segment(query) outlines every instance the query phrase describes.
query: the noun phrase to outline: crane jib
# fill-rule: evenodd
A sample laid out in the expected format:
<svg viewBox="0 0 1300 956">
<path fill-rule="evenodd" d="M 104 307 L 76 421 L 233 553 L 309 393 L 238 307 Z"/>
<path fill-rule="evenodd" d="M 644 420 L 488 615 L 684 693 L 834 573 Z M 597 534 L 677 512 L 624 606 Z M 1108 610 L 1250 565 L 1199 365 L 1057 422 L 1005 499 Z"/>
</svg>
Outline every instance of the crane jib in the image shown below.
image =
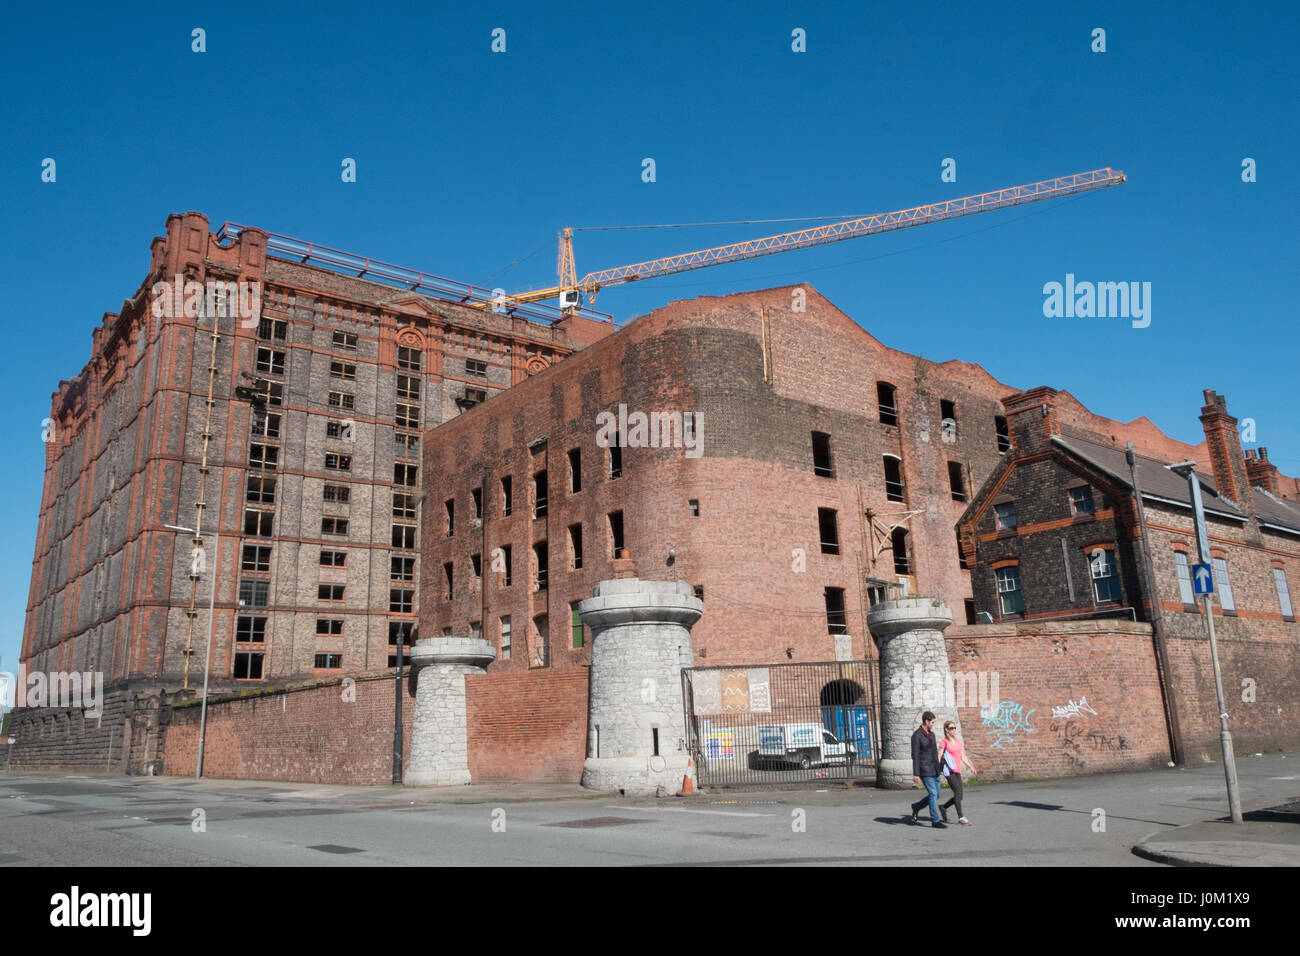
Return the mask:
<svg viewBox="0 0 1300 956">
<path fill-rule="evenodd" d="M 661 258 L 588 274 L 576 283 L 577 289 L 591 293 L 608 286 L 823 244 L 958 218 L 978 213 L 1119 185 L 1127 179 L 1122 171 L 1104 168 L 1068 176 L 909 208 Z"/>
</svg>

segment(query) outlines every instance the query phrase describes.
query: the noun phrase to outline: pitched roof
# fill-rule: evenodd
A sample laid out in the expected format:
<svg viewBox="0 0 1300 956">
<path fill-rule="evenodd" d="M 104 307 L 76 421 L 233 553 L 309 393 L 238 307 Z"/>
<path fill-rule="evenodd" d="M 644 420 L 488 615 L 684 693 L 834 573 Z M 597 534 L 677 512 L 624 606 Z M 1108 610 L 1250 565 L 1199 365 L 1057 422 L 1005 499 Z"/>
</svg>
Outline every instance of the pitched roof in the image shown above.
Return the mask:
<svg viewBox="0 0 1300 956">
<path fill-rule="evenodd" d="M 1167 463 L 1135 453 L 1137 471 L 1143 497 L 1170 502 L 1191 509 L 1191 496 L 1187 481 L 1165 467 Z M 1131 491 L 1130 471 L 1124 451 L 1072 436 L 1053 435 L 1053 443 L 1108 475 Z M 1300 535 L 1300 508 L 1291 503 L 1277 499 L 1262 489 L 1254 487 L 1251 491 L 1257 517 L 1262 524 Z M 1218 494 L 1212 477 L 1196 470 L 1201 489 L 1205 512 L 1240 521 L 1246 520 L 1247 516 L 1234 502 Z"/>
</svg>

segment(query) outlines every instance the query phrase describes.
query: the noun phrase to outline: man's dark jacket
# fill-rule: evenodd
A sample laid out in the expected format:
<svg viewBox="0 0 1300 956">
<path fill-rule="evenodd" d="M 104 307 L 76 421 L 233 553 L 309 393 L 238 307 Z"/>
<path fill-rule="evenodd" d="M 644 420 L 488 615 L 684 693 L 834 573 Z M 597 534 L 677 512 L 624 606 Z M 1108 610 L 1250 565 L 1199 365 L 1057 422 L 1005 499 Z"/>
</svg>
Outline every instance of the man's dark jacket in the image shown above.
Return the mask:
<svg viewBox="0 0 1300 956">
<path fill-rule="evenodd" d="M 913 775 L 917 777 L 939 777 L 940 771 L 936 739 L 933 733 L 928 733 L 922 728 L 918 727 L 912 736 L 911 742 L 913 769 Z"/>
</svg>

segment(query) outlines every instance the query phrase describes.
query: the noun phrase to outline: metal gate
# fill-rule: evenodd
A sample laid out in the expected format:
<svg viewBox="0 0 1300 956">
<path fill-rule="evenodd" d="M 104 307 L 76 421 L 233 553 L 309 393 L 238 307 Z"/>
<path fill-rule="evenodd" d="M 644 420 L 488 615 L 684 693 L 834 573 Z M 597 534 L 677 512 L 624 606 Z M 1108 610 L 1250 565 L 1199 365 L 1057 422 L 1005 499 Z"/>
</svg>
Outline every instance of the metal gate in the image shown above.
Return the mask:
<svg viewBox="0 0 1300 956">
<path fill-rule="evenodd" d="M 682 672 L 687 742 L 701 786 L 781 785 L 793 782 L 821 783 L 874 776 L 879 744 L 878 661 L 857 661 L 686 668 Z"/>
</svg>

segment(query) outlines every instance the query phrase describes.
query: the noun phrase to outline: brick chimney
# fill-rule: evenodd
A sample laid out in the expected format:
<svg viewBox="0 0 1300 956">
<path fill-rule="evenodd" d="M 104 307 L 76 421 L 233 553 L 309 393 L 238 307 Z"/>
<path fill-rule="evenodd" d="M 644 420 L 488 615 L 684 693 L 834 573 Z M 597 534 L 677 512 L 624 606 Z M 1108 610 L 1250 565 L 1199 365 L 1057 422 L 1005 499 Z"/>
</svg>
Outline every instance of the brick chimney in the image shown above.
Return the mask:
<svg viewBox="0 0 1300 956">
<path fill-rule="evenodd" d="M 1250 484 L 1237 426 L 1237 419 L 1228 414 L 1226 407 L 1226 397 L 1217 395 L 1214 390 L 1203 390 L 1205 402 L 1200 417 L 1203 426 L 1210 458 L 1210 465 L 1218 493 L 1230 499 L 1247 512 L 1253 514 L 1253 502 L 1249 494 Z"/>
<path fill-rule="evenodd" d="M 1004 398 L 1003 404 L 1007 412 L 1008 426 L 1018 457 L 1042 451 L 1049 446 L 1051 435 L 1060 434 L 1056 405 L 1057 390 L 1044 385 Z"/>
<path fill-rule="evenodd" d="M 1245 467 L 1250 485 L 1262 488 L 1275 496 L 1280 496 L 1279 469 L 1268 460 L 1266 447 L 1260 447 L 1257 451 L 1248 449 L 1245 453 Z"/>
</svg>

